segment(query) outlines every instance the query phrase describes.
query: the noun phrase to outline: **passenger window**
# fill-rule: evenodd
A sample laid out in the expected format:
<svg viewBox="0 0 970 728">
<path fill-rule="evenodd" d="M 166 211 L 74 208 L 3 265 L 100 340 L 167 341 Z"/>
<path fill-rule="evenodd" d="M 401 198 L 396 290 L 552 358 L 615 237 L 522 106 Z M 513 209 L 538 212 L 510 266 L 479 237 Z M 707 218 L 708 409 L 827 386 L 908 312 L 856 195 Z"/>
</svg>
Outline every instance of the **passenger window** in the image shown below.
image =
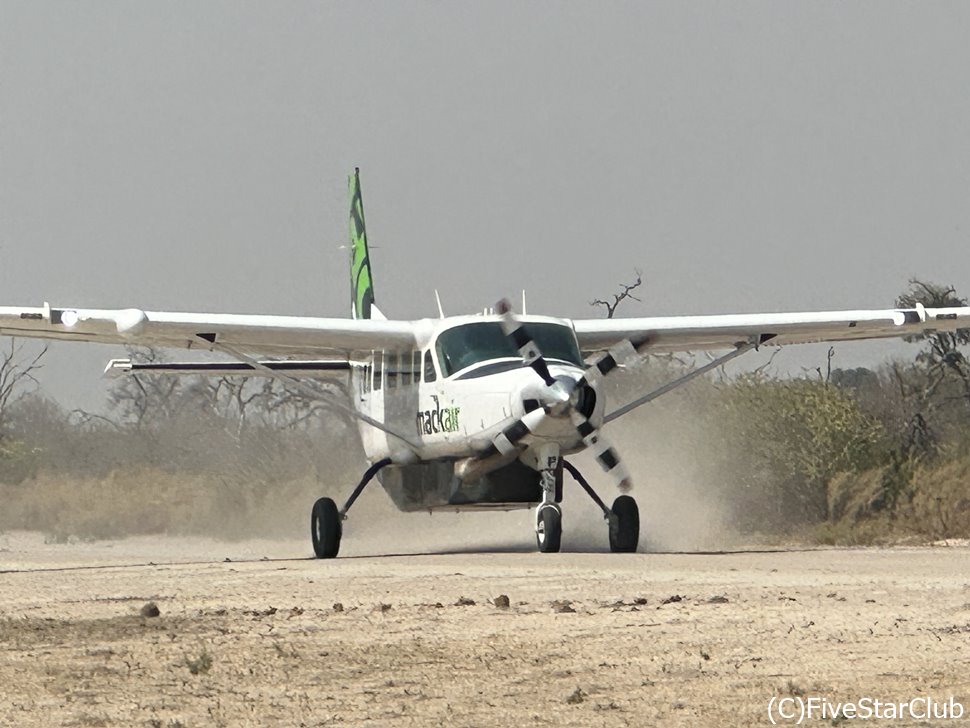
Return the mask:
<svg viewBox="0 0 970 728">
<path fill-rule="evenodd" d="M 413 379 L 416 385 L 421 380 L 422 360 L 422 351 L 412 351 L 412 363 L 411 367 L 413 375 Z"/>
<path fill-rule="evenodd" d="M 424 382 L 432 382 L 436 380 L 436 373 L 430 349 L 424 352 Z"/>
<path fill-rule="evenodd" d="M 374 354 L 374 369 L 373 388 L 375 391 L 381 389 L 382 383 L 382 362 L 383 352 L 375 351 Z"/>
<path fill-rule="evenodd" d="M 397 386 L 398 356 L 396 353 L 388 354 L 385 364 L 386 385 L 389 390 Z"/>
<path fill-rule="evenodd" d="M 371 391 L 371 367 L 369 364 L 365 364 L 362 371 L 361 382 L 361 388 L 363 395 Z"/>
<path fill-rule="evenodd" d="M 412 376 L 411 359 L 411 355 L 405 352 L 400 355 L 400 365 L 399 369 L 400 373 L 400 386 L 405 387 L 410 385 Z"/>
</svg>

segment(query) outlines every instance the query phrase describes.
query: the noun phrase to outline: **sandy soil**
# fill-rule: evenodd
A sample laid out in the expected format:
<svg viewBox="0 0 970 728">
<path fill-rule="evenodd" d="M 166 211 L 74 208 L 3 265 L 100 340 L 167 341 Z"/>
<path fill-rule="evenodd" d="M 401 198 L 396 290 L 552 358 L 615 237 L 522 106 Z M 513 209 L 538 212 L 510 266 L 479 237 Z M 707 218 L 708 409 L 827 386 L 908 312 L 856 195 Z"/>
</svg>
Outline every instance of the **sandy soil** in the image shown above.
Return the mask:
<svg viewBox="0 0 970 728">
<path fill-rule="evenodd" d="M 350 545 L 350 557 L 324 562 L 308 559 L 306 540 L 229 543 L 202 540 L 147 538 L 89 544 L 46 544 L 38 534 L 0 534 L 0 726 L 99 726 L 318 725 L 455 726 L 528 725 L 768 725 L 767 704 L 773 695 L 904 700 L 921 695 L 956 697 L 970 708 L 970 550 L 962 546 L 881 550 L 798 550 L 696 554 L 531 553 L 529 546 L 488 552 L 366 556 L 366 547 Z M 160 617 L 139 616 L 148 601 L 157 603 Z M 510 598 L 508 609 L 491 603 L 502 594 Z M 371 541 L 372 552 L 389 549 Z M 904 719 L 892 725 L 922 724 Z"/>
</svg>

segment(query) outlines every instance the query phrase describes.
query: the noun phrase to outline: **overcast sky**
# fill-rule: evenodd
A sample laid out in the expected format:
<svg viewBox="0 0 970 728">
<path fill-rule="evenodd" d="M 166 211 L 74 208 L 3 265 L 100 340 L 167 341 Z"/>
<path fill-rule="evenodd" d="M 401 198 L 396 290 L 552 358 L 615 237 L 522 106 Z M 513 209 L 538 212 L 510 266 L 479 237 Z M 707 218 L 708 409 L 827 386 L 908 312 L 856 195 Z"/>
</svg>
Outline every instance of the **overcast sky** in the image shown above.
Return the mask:
<svg viewBox="0 0 970 728">
<path fill-rule="evenodd" d="M 945 282 L 970 293 L 970 3 L 930 3 L 606 3 L 37 2 L 0 0 L 0 304 L 106 307 L 346 316 L 349 308 L 346 176 L 360 165 L 378 304 L 391 318 L 435 315 L 433 288 L 439 289 L 446 313 L 470 312 L 527 288 L 530 311 L 578 317 L 600 315 L 587 304 L 643 270 L 642 300 L 620 310 L 629 315 L 889 307 L 912 275 Z M 117 351 L 109 347 L 54 344 L 43 387 L 70 406 L 98 407 L 102 396 L 101 368 Z M 836 364 L 874 363 L 887 354 L 886 346 L 839 345 Z M 824 348 L 786 352 L 783 367 L 814 366 L 824 359 Z"/>
</svg>

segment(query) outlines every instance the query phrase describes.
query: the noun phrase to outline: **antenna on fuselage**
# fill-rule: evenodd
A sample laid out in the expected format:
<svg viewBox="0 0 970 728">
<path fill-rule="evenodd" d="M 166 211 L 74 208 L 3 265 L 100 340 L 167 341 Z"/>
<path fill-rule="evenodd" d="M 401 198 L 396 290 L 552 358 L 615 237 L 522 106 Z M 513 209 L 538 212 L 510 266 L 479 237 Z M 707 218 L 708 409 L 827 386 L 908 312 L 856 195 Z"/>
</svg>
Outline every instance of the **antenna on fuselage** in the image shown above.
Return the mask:
<svg viewBox="0 0 970 728">
<path fill-rule="evenodd" d="M 439 293 L 436 288 L 434 291 L 438 309 L 440 319 L 441 318 L 445 318 L 445 314 L 444 314 Z"/>
<path fill-rule="evenodd" d="M 526 298 L 526 293 L 525 289 L 522 289 L 522 304 L 521 309 L 522 315 L 527 315 Z"/>
</svg>

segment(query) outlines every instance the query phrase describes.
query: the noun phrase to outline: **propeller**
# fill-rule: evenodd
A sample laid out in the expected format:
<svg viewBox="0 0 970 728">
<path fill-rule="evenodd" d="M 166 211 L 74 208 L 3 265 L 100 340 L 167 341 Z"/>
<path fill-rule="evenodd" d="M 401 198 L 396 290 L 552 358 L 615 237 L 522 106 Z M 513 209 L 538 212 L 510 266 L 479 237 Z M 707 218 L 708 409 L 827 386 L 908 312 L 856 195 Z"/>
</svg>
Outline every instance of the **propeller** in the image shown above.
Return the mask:
<svg viewBox="0 0 970 728">
<path fill-rule="evenodd" d="M 521 355 L 523 363 L 533 369 L 546 385 L 548 392 L 541 405 L 534 400 L 527 400 L 527 413 L 496 436 L 487 450 L 480 455 L 482 459 L 500 454 L 507 455 L 517 449 L 520 441 L 535 431 L 548 414 L 559 415 L 568 413 L 572 423 L 585 446 L 591 450 L 603 470 L 610 475 L 621 491 L 628 491 L 632 484 L 629 474 L 612 445 L 590 421 L 595 405 L 595 391 L 593 383 L 606 376 L 627 359 L 637 354 L 630 341 L 619 342 L 589 366 L 577 381 L 567 377 L 553 377 L 538 345 L 532 338 L 526 326 L 515 317 L 508 301 L 503 299 L 495 308 L 502 317 L 502 329 Z"/>
<path fill-rule="evenodd" d="M 540 350 L 525 327 L 514 317 L 510 304 L 507 299 L 503 299 L 496 305 L 496 310 L 502 317 L 501 325 L 503 332 L 513 343 L 519 352 L 524 363 L 535 371 L 549 387 L 555 386 L 556 380 L 552 377 L 549 369 Z"/>
</svg>

